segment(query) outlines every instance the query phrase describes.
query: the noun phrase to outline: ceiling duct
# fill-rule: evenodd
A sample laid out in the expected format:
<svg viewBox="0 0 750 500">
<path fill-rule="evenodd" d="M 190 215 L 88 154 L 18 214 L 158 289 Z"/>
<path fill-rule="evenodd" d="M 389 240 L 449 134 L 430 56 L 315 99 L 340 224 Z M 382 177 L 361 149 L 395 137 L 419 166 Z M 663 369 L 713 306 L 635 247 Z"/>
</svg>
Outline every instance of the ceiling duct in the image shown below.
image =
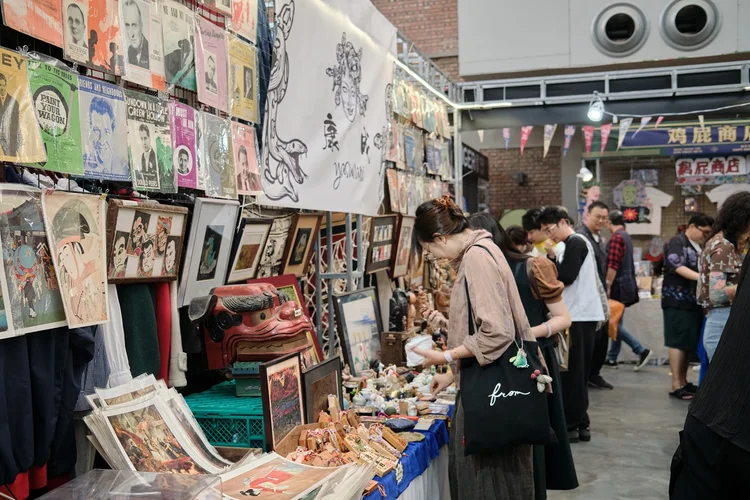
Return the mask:
<svg viewBox="0 0 750 500">
<path fill-rule="evenodd" d="M 615 3 L 603 10 L 594 20 L 592 27 L 592 37 L 596 48 L 606 55 L 614 57 L 624 57 L 632 54 L 642 47 L 646 40 L 649 32 L 647 19 L 641 10 L 633 5 L 625 3 Z"/>
<path fill-rule="evenodd" d="M 666 43 L 678 50 L 689 51 L 700 49 L 710 43 L 719 32 L 721 25 L 721 16 L 720 12 L 711 0 L 674 0 L 662 13 L 659 26 L 661 34 Z"/>
</svg>

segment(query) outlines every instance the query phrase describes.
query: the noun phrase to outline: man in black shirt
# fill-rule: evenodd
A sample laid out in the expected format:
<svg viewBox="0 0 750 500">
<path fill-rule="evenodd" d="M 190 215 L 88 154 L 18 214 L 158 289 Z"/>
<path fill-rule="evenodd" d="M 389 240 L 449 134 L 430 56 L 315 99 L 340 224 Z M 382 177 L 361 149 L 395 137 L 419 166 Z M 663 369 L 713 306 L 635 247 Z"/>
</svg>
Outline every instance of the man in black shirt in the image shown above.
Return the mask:
<svg viewBox="0 0 750 500">
<path fill-rule="evenodd" d="M 585 223 L 578 228 L 577 232 L 585 236 L 590 242 L 595 254 L 598 275 L 602 284 L 606 283 L 607 261 L 607 254 L 604 248 L 603 239 L 600 233 L 608 221 L 608 206 L 600 201 L 593 201 L 588 208 L 588 216 Z M 605 362 L 609 344 L 608 323 L 606 323 L 597 331 L 589 381 L 589 386 L 594 388 L 612 390 L 613 386 L 604 380 L 601 374 L 601 369 Z"/>
</svg>

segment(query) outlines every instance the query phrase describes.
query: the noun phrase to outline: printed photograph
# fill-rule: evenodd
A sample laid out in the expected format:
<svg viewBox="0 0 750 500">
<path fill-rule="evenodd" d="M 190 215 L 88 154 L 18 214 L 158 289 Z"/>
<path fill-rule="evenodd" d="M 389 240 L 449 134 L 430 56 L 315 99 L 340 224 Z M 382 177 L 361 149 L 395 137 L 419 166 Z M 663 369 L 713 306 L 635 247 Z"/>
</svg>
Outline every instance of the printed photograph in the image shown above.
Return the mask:
<svg viewBox="0 0 750 500">
<path fill-rule="evenodd" d="M 191 153 L 188 148 L 184 146 L 178 147 L 174 156 L 175 167 L 179 175 L 189 175 L 192 169 L 192 157 Z"/>
<path fill-rule="evenodd" d="M 155 237 L 151 236 L 148 236 L 142 243 L 140 250 L 140 254 L 138 257 L 137 277 L 150 277 L 153 273 L 155 261 L 156 260 Z"/>
<path fill-rule="evenodd" d="M 126 276 L 128 257 L 127 247 L 130 237 L 129 233 L 122 231 L 116 231 L 113 250 L 113 260 L 109 276 L 111 278 L 122 278 Z"/>
<path fill-rule="evenodd" d="M 138 136 L 140 149 L 140 153 L 137 158 L 136 165 L 137 166 L 136 175 L 140 180 L 141 184 L 145 186 L 151 186 L 154 182 L 158 183 L 159 174 L 155 142 L 153 135 L 153 127 L 142 122 L 138 127 Z"/>
<path fill-rule="evenodd" d="M 66 53 L 74 55 L 74 59 L 77 59 L 83 62 L 88 62 L 90 52 L 88 44 L 89 31 L 87 27 L 88 25 L 88 2 L 83 2 L 72 0 L 64 0 L 63 5 L 64 9 L 63 14 L 63 21 L 65 32 L 64 40 Z"/>
<path fill-rule="evenodd" d="M 254 100 L 254 86 L 253 69 L 249 67 L 243 67 L 243 79 L 244 97 L 247 99 Z"/>
<path fill-rule="evenodd" d="M 162 275 L 176 275 L 178 271 L 176 267 L 176 259 L 179 248 L 181 238 L 178 236 L 169 236 L 167 239 L 166 248 L 164 258 L 164 264 L 162 267 Z"/>
<path fill-rule="evenodd" d="M 130 180 L 130 170 L 128 164 L 127 142 L 123 140 L 123 134 L 126 134 L 126 108 L 122 91 L 114 86 L 86 78 L 79 78 L 80 86 L 81 128 L 85 176 L 116 180 Z M 95 89 L 109 93 L 119 94 L 119 99 L 114 99 L 96 91 Z"/>
<path fill-rule="evenodd" d="M 148 238 L 147 230 L 148 231 L 151 215 L 150 213 L 136 210 L 128 244 L 128 254 L 133 255 L 140 255 L 142 243 Z"/>
<path fill-rule="evenodd" d="M 198 272 L 196 280 L 198 281 L 210 280 L 215 278 L 218 258 L 225 226 L 207 225 L 202 247 Z"/>
<path fill-rule="evenodd" d="M 194 32 L 195 23 L 193 11 L 180 3 L 169 0 L 164 0 L 161 5 L 164 14 L 162 18 L 163 44 L 165 74 L 167 82 L 195 91 L 196 87 L 195 67 Z"/>
<path fill-rule="evenodd" d="M 133 65 L 149 70 L 150 66 L 150 57 L 148 36 L 150 33 L 150 9 L 148 3 L 137 0 L 124 0 L 121 9 L 120 29 L 125 31 L 127 43 L 127 63 Z"/>
<path fill-rule="evenodd" d="M 204 88 L 209 92 L 218 96 L 217 75 L 217 57 L 215 54 L 204 49 L 204 53 L 203 55 L 205 72 L 204 73 Z"/>
<path fill-rule="evenodd" d="M 312 232 L 312 228 L 302 228 L 297 233 L 290 258 L 289 265 L 298 265 L 302 263 L 305 257 L 309 242 Z"/>
</svg>

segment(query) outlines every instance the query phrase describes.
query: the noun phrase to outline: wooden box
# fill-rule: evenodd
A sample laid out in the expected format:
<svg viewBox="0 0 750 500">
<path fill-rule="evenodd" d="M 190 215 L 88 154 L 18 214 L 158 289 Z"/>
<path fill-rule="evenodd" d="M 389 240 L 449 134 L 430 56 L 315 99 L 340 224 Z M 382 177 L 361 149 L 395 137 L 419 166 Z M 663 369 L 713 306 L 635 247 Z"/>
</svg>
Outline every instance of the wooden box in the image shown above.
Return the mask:
<svg viewBox="0 0 750 500">
<path fill-rule="evenodd" d="M 381 362 L 386 366 L 392 365 L 401 366 L 406 366 L 405 345 L 409 338 L 413 337 L 413 334 L 402 332 L 383 332 L 380 334 L 381 354 Z"/>
</svg>

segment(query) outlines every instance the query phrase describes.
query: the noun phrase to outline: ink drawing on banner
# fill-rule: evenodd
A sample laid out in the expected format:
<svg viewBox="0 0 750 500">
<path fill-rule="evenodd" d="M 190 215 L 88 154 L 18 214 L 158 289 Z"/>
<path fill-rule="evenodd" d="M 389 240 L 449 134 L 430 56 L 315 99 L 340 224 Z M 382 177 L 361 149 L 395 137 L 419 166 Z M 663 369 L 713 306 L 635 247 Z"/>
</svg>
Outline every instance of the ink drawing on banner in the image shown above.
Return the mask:
<svg viewBox="0 0 750 500">
<path fill-rule="evenodd" d="M 197 184 L 197 171 L 195 146 L 196 142 L 195 115 L 196 111 L 191 107 L 175 101 L 170 101 L 169 106 L 170 112 L 173 164 L 173 168 L 177 173 L 178 186 L 195 189 Z"/>
<path fill-rule="evenodd" d="M 197 81 L 197 90 L 199 101 L 227 113 L 227 65 L 226 42 L 226 31 L 200 16 L 196 16 L 196 32 L 197 36 L 196 51 Z"/>
<path fill-rule="evenodd" d="M 82 176 L 83 172 L 80 128 L 79 119 L 78 75 L 38 60 L 28 59 L 28 71 L 33 103 L 42 137 L 47 154 L 47 160 L 33 165 L 48 170 Z"/>
<path fill-rule="evenodd" d="M 232 14 L 227 25 L 228 29 L 240 35 L 252 43 L 256 43 L 257 34 L 258 0 L 232 0 Z"/>
<path fill-rule="evenodd" d="M 162 18 L 165 77 L 167 85 L 176 85 L 192 91 L 196 91 L 195 54 L 195 17 L 193 11 L 181 4 L 171 0 L 163 0 L 161 6 L 163 14 Z"/>
<path fill-rule="evenodd" d="M 0 241 L 2 241 L 2 271 L 7 281 L 7 290 L 3 281 L 3 301 L 7 318 L 4 322 L 0 311 L 0 338 L 7 336 L 5 328 L 11 323 L 17 335 L 63 326 L 67 324 L 58 281 L 55 271 L 42 213 L 41 191 L 21 185 L 12 185 L 8 184 L 0 189 Z"/>
<path fill-rule="evenodd" d="M 124 62 L 118 12 L 117 0 L 63 0 L 64 50 L 66 58 L 91 68 L 114 75 L 122 75 Z"/>
<path fill-rule="evenodd" d="M 158 8 L 158 0 L 119 0 L 121 34 L 123 42 L 125 61 L 124 79 L 137 84 L 158 90 L 165 90 L 165 75 L 161 20 L 161 14 Z"/>
<path fill-rule="evenodd" d="M 258 123 L 257 75 L 256 70 L 256 49 L 248 43 L 235 36 L 228 35 L 230 85 L 229 89 L 231 103 L 230 115 L 254 123 Z"/>
<path fill-rule="evenodd" d="M 81 131 L 84 177 L 118 181 L 129 181 L 131 177 L 128 159 L 127 141 L 123 140 L 123 134 L 127 135 L 127 110 L 123 88 L 99 80 L 81 76 L 79 80 L 79 101 L 80 113 L 79 117 Z"/>
<path fill-rule="evenodd" d="M 392 110 L 393 57 L 386 48 L 379 47 L 372 41 L 388 39 L 395 34 L 395 28 L 382 27 L 370 36 L 363 33 L 344 15 L 322 9 L 314 2 L 294 0 L 277 0 L 276 5 L 276 46 L 267 97 L 267 104 L 261 163 L 264 195 L 260 203 L 277 206 L 376 215 L 384 195 L 386 146 L 389 120 Z M 312 51 L 309 42 L 314 39 L 315 45 Z"/>
<path fill-rule="evenodd" d="M 3 19 L 6 26 L 58 47 L 63 47 L 61 0 L 2 0 Z"/>
<path fill-rule="evenodd" d="M 262 190 L 258 168 L 258 164 L 257 143 L 255 135 L 255 128 L 250 125 L 246 125 L 232 121 L 232 140 L 234 155 L 234 160 L 237 184 L 237 190 L 238 194 L 249 195 L 257 195 L 262 194 Z"/>
<path fill-rule="evenodd" d="M 172 152 L 170 131 L 169 127 L 167 102 L 163 100 L 142 93 L 125 90 L 128 113 L 128 142 L 131 173 L 134 188 L 138 190 L 159 191 L 167 193 L 175 193 L 177 188 L 176 179 L 176 172 L 172 164 Z"/>
<path fill-rule="evenodd" d="M 27 76 L 27 59 L 18 53 L 0 48 L 0 161 L 31 163 L 42 162 L 46 161 L 47 157 L 32 103 Z"/>
<path fill-rule="evenodd" d="M 233 199 L 237 199 L 237 187 L 234 169 L 233 152 L 231 148 L 231 128 L 229 120 L 208 113 L 204 113 L 202 144 L 203 167 L 206 172 L 206 185 L 205 190 L 207 196 Z"/>
<path fill-rule="evenodd" d="M 46 192 L 42 194 L 42 208 L 56 274 L 58 278 L 61 295 L 69 327 L 80 327 L 104 323 L 108 322 L 108 309 L 106 275 L 105 211 L 107 206 L 101 197 L 92 195 L 74 194 L 57 191 L 52 193 Z"/>
</svg>

